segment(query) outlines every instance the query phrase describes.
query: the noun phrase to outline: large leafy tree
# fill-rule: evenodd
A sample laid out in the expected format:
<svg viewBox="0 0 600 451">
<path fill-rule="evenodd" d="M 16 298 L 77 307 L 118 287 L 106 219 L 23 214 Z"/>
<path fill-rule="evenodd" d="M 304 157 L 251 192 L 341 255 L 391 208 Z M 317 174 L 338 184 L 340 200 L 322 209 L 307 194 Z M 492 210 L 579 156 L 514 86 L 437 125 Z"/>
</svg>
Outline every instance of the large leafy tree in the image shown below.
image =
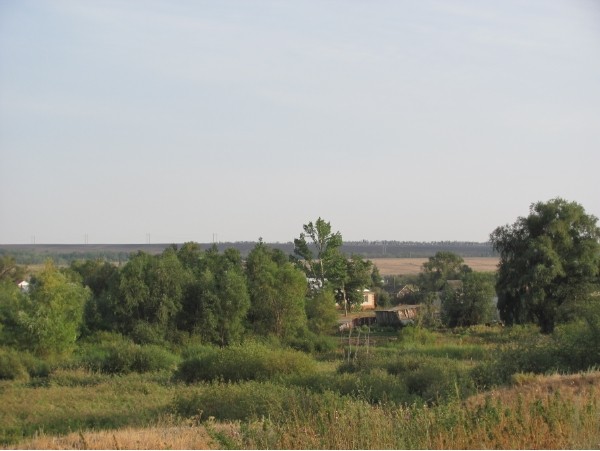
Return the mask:
<svg viewBox="0 0 600 451">
<path fill-rule="evenodd" d="M 184 289 L 189 280 L 189 274 L 178 258 L 175 250 L 170 246 L 161 255 L 153 256 L 140 251 L 130 259 L 121 271 L 117 297 L 113 299 L 115 303 L 113 307 L 123 332 L 130 333 L 135 329 L 151 327 L 159 334 L 166 335 L 175 324 L 176 315 L 180 312 Z"/>
<path fill-rule="evenodd" d="M 447 281 L 461 278 L 463 273 L 470 271 L 469 267 L 465 265 L 462 257 L 450 251 L 439 251 L 433 257 L 429 257 L 428 261 L 423 264 L 423 270 L 420 276 L 420 284 L 423 289 L 427 291 L 438 291 L 443 289 Z"/>
<path fill-rule="evenodd" d="M 344 309 L 346 315 L 348 308 L 361 303 L 363 299 L 363 289 L 372 285 L 372 279 L 373 265 L 371 261 L 363 259 L 359 256 L 352 256 L 349 260 L 340 250 L 343 243 L 341 232 L 332 232 L 331 224 L 319 217 L 314 224 L 310 222 L 302 226 L 304 231 L 294 242 L 294 253 L 293 258 L 299 267 L 305 271 L 306 275 L 314 281 L 313 286 L 320 289 L 328 287 L 334 291 L 336 300 Z"/>
<path fill-rule="evenodd" d="M 462 275 L 461 280 L 461 285 L 455 288 L 447 286 L 442 293 L 442 299 L 441 312 L 442 320 L 448 327 L 456 327 L 469 326 L 483 323 L 491 319 L 494 308 L 493 300 L 494 294 L 493 274 L 473 272 L 467 272 Z"/>
<path fill-rule="evenodd" d="M 352 255 L 351 258 L 346 260 L 345 276 L 339 292 L 344 298 L 340 298 L 340 304 L 342 301 L 345 308 L 360 305 L 364 300 L 364 289 L 370 287 L 373 282 L 372 276 L 374 265 L 370 260 L 366 260 L 358 255 Z"/>
<path fill-rule="evenodd" d="M 71 264 L 70 270 L 79 275 L 83 284 L 91 289 L 92 295 L 88 302 L 86 303 L 84 316 L 86 332 L 92 332 L 98 330 L 113 330 L 116 326 L 116 318 L 112 307 L 116 302 L 117 290 L 119 283 L 119 271 L 118 267 L 111 263 L 98 259 L 93 260 L 76 261 Z"/>
<path fill-rule="evenodd" d="M 283 252 L 268 247 L 261 240 L 249 254 L 246 264 L 246 270 L 251 306 L 248 316 L 256 332 L 263 334 L 273 334 L 280 338 L 289 338 L 306 327 L 305 302 L 307 287 L 305 274 L 290 263 Z"/>
<path fill-rule="evenodd" d="M 223 346 L 239 340 L 244 330 L 244 321 L 250 304 L 246 280 L 240 255 L 238 251 L 230 248 L 220 254 L 215 245 L 206 252 L 201 252 L 197 246 L 189 245 L 186 250 L 182 249 L 179 256 L 193 273 L 192 281 L 187 286 L 183 299 L 183 307 L 178 317 L 179 327 L 191 333 L 201 336 L 203 340 Z"/>
<path fill-rule="evenodd" d="M 332 290 L 326 288 L 317 292 L 311 294 L 306 300 L 305 311 L 306 309 L 307 322 L 309 330 L 317 334 L 327 334 L 332 332 L 337 324 L 338 320 L 338 314 L 336 306 L 336 302 L 334 294 Z"/>
<path fill-rule="evenodd" d="M 54 265 L 49 262 L 45 266 L 42 272 L 33 280 L 28 295 L 23 296 L 18 303 L 13 305 L 18 309 L 13 317 L 18 327 L 18 344 L 26 349 L 30 350 L 41 356 L 55 356 L 65 354 L 72 350 L 79 335 L 83 319 L 84 305 L 91 295 L 90 290 L 56 269 Z"/>
<path fill-rule="evenodd" d="M 597 218 L 586 213 L 580 204 L 556 198 L 546 202 L 532 203 L 528 217 L 519 217 L 514 224 L 498 227 L 490 236 L 492 244 L 500 254 L 500 260 L 496 288 L 498 296 L 498 307 L 501 318 L 508 324 L 536 321 L 543 333 L 552 333 L 557 321 L 565 319 L 597 288 L 600 265 L 600 229 L 597 225 Z"/>
</svg>

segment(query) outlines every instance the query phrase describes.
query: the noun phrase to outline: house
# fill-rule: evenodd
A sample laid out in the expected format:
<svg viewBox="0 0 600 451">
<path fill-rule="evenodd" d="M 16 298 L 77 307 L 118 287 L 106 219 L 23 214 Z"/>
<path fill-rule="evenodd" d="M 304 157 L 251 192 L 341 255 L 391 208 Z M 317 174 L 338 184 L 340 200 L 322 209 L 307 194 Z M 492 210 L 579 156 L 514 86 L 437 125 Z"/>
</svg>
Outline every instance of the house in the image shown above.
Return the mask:
<svg viewBox="0 0 600 451">
<path fill-rule="evenodd" d="M 420 311 L 421 305 L 401 305 L 403 304 L 394 307 L 375 311 L 376 317 L 376 323 L 381 326 L 405 326 L 414 323 Z"/>
<path fill-rule="evenodd" d="M 363 292 L 363 301 L 361 304 L 361 308 L 362 310 L 371 309 L 375 309 L 376 305 L 375 294 L 374 292 L 368 289 L 364 289 Z"/>
</svg>

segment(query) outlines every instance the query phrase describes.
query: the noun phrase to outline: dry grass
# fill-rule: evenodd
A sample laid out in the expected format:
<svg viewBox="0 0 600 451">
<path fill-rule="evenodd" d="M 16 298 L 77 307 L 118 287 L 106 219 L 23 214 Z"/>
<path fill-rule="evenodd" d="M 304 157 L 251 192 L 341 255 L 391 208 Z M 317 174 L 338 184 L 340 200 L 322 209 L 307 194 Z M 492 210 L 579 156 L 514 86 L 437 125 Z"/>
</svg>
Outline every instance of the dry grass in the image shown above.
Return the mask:
<svg viewBox="0 0 600 451">
<path fill-rule="evenodd" d="M 132 428 L 125 428 L 114 431 L 92 431 L 71 433 L 64 436 L 49 436 L 41 434 L 34 438 L 17 444 L 13 449 L 156 449 L 221 449 L 221 445 L 215 441 L 203 426 L 173 426 L 171 427 Z"/>
<path fill-rule="evenodd" d="M 423 263 L 427 262 L 428 258 L 373 258 L 371 260 L 377 267 L 382 275 L 414 275 L 420 273 L 422 268 Z M 466 257 L 463 262 L 475 271 L 482 272 L 496 272 L 499 260 L 497 257 Z"/>
</svg>

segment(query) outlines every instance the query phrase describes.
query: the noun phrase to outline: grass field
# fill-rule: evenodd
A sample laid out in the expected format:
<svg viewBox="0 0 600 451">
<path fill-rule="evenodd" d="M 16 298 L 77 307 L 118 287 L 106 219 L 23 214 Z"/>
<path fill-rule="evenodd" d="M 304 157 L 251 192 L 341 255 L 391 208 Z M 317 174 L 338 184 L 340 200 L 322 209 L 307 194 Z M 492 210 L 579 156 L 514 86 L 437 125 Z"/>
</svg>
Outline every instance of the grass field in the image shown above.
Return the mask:
<svg viewBox="0 0 600 451">
<path fill-rule="evenodd" d="M 428 258 L 374 258 L 370 260 L 378 267 L 381 275 L 413 275 L 418 274 L 421 270 L 423 263 L 427 262 Z M 498 257 L 465 257 L 464 262 L 475 271 L 482 272 L 495 272 L 499 261 Z"/>
</svg>

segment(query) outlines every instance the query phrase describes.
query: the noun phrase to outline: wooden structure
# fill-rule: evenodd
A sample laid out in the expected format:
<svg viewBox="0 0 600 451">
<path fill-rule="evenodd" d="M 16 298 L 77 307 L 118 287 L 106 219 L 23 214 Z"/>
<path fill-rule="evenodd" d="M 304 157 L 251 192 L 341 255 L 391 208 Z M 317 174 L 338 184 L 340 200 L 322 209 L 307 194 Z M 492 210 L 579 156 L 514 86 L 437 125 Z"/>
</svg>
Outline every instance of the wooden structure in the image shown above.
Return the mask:
<svg viewBox="0 0 600 451">
<path fill-rule="evenodd" d="M 414 323 L 414 322 L 418 315 L 421 305 L 401 305 L 403 304 L 394 307 L 375 311 L 377 325 L 384 326 L 405 326 Z"/>
</svg>

